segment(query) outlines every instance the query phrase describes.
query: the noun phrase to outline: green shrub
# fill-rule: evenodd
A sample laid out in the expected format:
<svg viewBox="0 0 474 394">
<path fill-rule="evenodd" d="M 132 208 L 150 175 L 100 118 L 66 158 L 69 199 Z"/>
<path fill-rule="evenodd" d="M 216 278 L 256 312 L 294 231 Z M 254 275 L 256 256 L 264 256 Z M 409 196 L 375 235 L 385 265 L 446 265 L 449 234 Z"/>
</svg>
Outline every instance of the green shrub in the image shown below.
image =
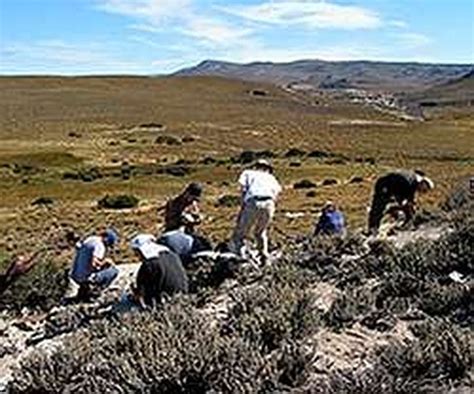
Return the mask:
<svg viewBox="0 0 474 394">
<path fill-rule="evenodd" d="M 224 195 L 219 197 L 215 204 L 216 207 L 235 207 L 240 205 L 241 199 L 239 196 L 235 195 Z"/>
<path fill-rule="evenodd" d="M 98 201 L 98 208 L 115 209 L 122 209 L 133 208 L 137 206 L 139 202 L 138 198 L 132 195 L 128 195 L 124 194 L 125 195 L 107 195 Z"/>
<path fill-rule="evenodd" d="M 34 268 L 14 281 L 0 297 L 0 309 L 8 309 L 18 311 L 25 307 L 41 310 L 45 311 L 58 304 L 66 289 L 67 283 L 67 274 L 64 268 L 47 260 L 43 260 L 36 264 Z"/>
</svg>

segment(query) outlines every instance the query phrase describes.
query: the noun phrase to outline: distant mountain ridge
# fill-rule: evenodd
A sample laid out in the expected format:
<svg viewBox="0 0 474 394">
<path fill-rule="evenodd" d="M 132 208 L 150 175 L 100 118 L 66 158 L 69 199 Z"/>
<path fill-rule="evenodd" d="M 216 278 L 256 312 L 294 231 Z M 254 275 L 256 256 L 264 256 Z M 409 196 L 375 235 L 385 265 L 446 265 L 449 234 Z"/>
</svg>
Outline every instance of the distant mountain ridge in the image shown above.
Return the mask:
<svg viewBox="0 0 474 394">
<path fill-rule="evenodd" d="M 379 89 L 396 91 L 407 89 L 420 89 L 442 84 L 473 72 L 474 64 L 446 64 L 406 63 L 363 61 L 339 61 L 303 60 L 286 63 L 258 62 L 243 64 L 212 60 L 206 60 L 193 67 L 180 70 L 173 74 L 179 76 L 217 76 L 250 81 L 271 83 L 281 85 L 296 83 L 306 84 L 317 88 L 328 89 L 346 88 Z"/>
</svg>

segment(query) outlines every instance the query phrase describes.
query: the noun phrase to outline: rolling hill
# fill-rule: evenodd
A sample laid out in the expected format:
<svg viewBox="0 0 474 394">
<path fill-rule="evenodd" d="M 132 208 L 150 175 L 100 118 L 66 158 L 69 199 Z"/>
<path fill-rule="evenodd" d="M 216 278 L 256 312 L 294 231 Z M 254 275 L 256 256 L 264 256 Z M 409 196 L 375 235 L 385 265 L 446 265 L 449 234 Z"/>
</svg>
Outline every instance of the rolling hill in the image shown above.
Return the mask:
<svg viewBox="0 0 474 394">
<path fill-rule="evenodd" d="M 471 71 L 460 77 L 442 84 L 436 85 L 428 88 L 428 89 L 408 95 L 409 99 L 422 107 L 434 107 L 450 105 L 451 106 L 470 106 L 474 105 L 474 70 Z"/>
<path fill-rule="evenodd" d="M 242 64 L 211 60 L 206 60 L 196 66 L 178 71 L 175 75 L 184 76 L 210 75 L 252 81 L 273 83 L 283 85 L 298 83 L 302 83 L 319 88 L 357 88 L 375 90 L 379 89 L 394 91 L 418 89 L 441 84 L 458 78 L 473 70 L 471 64 L 460 65 L 409 63 L 397 63 L 362 61 L 347 61 L 335 62 L 316 60 L 304 60 L 287 63 L 257 62 L 246 64 Z"/>
</svg>

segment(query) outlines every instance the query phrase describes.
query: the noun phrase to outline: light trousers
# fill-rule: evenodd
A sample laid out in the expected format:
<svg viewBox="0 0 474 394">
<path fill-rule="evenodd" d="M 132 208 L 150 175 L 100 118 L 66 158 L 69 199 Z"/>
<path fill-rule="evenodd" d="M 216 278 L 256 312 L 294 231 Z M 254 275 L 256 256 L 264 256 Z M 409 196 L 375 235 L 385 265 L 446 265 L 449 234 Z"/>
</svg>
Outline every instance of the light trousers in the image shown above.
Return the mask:
<svg viewBox="0 0 474 394">
<path fill-rule="evenodd" d="M 245 241 L 248 237 L 253 227 L 254 236 L 257 244 L 257 248 L 261 256 L 268 257 L 268 229 L 273 218 L 275 210 L 275 202 L 271 199 L 262 200 L 250 199 L 244 203 L 238 215 L 237 224 L 232 237 L 232 243 L 236 253 L 243 255 L 243 249 L 245 245 Z"/>
</svg>

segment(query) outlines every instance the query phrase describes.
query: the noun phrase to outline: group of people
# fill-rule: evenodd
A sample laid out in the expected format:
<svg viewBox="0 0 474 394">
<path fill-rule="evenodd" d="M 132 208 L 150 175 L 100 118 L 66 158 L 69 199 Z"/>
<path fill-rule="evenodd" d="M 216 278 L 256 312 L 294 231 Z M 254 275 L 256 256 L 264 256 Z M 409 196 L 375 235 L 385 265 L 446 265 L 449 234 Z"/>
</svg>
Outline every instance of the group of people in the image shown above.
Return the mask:
<svg viewBox="0 0 474 394">
<path fill-rule="evenodd" d="M 161 302 L 164 295 L 172 295 L 178 292 L 186 293 L 188 289 L 187 264 L 196 253 L 212 249 L 210 242 L 205 238 L 197 234 L 196 228 L 201 222 L 201 214 L 199 205 L 203 190 L 199 183 L 191 183 L 179 196 L 167 202 L 163 208 L 165 228 L 163 233 L 158 238 L 151 234 L 141 234 L 134 236 L 129 245 L 141 263 L 133 290 L 134 300 L 140 305 L 145 307 Z M 234 231 L 228 245 L 228 251 L 243 259 L 249 258 L 246 243 L 252 230 L 256 243 L 259 263 L 265 264 L 269 256 L 269 246 L 268 231 L 275 212 L 277 199 L 283 188 L 275 177 L 271 163 L 265 160 L 258 160 L 251 168 L 243 171 L 238 180 L 240 187 L 241 203 Z M 97 235 L 90 236 L 76 245 L 76 252 L 70 277 L 78 287 L 77 296 L 86 298 L 110 285 L 117 276 L 119 272 L 107 253 L 118 241 L 118 234 L 112 229 L 105 229 Z M 410 221 L 415 211 L 415 197 L 417 193 L 424 193 L 434 188 L 433 182 L 421 172 L 392 172 L 379 178 L 375 185 L 368 221 L 368 226 L 370 234 L 376 234 L 388 207 L 391 214 L 402 212 L 406 222 Z M 328 201 L 324 206 L 314 230 L 314 235 L 345 235 L 345 217 L 333 202 Z"/>
</svg>

